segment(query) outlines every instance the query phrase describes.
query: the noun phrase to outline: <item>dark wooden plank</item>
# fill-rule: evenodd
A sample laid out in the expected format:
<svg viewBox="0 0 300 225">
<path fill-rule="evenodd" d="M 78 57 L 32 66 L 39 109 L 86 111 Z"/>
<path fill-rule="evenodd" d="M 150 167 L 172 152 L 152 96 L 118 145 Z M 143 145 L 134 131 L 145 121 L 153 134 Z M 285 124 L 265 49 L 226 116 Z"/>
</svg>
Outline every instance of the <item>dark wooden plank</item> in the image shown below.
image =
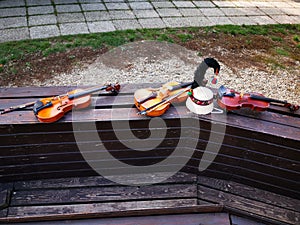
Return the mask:
<svg viewBox="0 0 300 225">
<path fill-rule="evenodd" d="M 33 87 L 35 86 L 29 87 L 5 88 L 0 88 L 0 94 L 1 98 L 24 98 L 31 96 L 44 97 L 48 97 L 65 94 L 70 91 L 77 89 L 85 89 L 90 88 L 95 86 L 87 85 L 89 86 L 55 86 Z M 133 94 L 134 90 L 136 90 L 141 88 L 154 87 L 152 88 L 161 87 L 161 83 L 146 84 L 148 83 L 140 83 L 136 84 L 120 84 L 121 86 L 120 93 L 125 94 Z M 102 86 L 105 84 L 100 84 L 98 85 L 94 85 L 97 86 Z"/>
<path fill-rule="evenodd" d="M 247 117 L 254 118 L 261 121 L 265 121 L 272 122 L 276 124 L 280 124 L 288 126 L 300 128 L 300 122 L 299 117 L 295 117 L 288 115 L 266 111 L 260 112 L 253 111 L 249 109 L 241 110 L 240 110 L 232 112 L 234 114 L 241 115 Z"/>
<path fill-rule="evenodd" d="M 299 204 L 300 206 L 300 200 L 299 200 L 281 195 L 276 194 L 272 192 L 266 191 L 253 187 L 235 182 L 224 180 L 211 178 L 202 176 L 198 176 L 198 184 L 203 185 L 208 187 L 240 196 L 247 198 L 263 202 L 267 204 L 277 206 L 288 209 L 293 210 L 300 212 Z"/>
<path fill-rule="evenodd" d="M 134 224 L 143 225 L 186 225 L 197 225 L 201 224 L 210 225 L 230 225 L 229 217 L 227 213 L 198 213 L 196 214 L 190 214 L 168 215 L 150 216 L 128 217 L 115 218 L 89 219 L 85 219 L 73 221 L 70 220 L 66 221 L 55 221 L 39 222 L 38 224 L 44 225 L 42 224 L 56 225 L 67 224 L 71 223 L 75 225 L 96 225 L 94 224 L 101 225 L 130 225 Z M 19 223 L 21 225 L 24 223 Z"/>
<path fill-rule="evenodd" d="M 105 178 L 101 176 L 92 176 L 88 177 L 75 177 L 56 179 L 35 180 L 25 181 L 18 181 L 14 183 L 14 187 L 15 191 L 30 189 L 30 190 L 37 189 L 44 189 L 63 188 L 86 187 L 103 186 L 107 186 L 116 185 L 116 183 L 109 179 Z M 197 175 L 180 172 L 176 173 L 176 174 L 164 181 L 164 184 L 179 183 L 195 183 L 197 179 Z M 160 182 L 161 178 L 166 176 L 166 173 L 152 173 L 150 174 L 137 174 L 137 179 L 143 177 L 146 181 L 149 176 L 151 176 L 151 180 L 155 181 L 156 178 Z M 124 180 L 128 180 L 133 178 L 130 176 L 123 176 Z"/>
<path fill-rule="evenodd" d="M 164 200 L 142 201 L 117 202 L 85 204 L 65 205 L 39 206 L 11 207 L 9 213 L 8 218 L 4 219 L 0 218 L 0 222 L 11 222 L 34 221 L 48 220 L 71 219 L 91 218 L 112 217 L 128 216 L 159 215 L 191 213 L 220 212 L 223 208 L 222 206 L 213 204 L 202 206 L 197 206 L 197 199 L 175 199 L 173 200 Z"/>
<path fill-rule="evenodd" d="M 300 213 L 299 213 L 264 203 L 239 196 L 221 191 L 205 187 L 201 185 L 198 185 L 198 198 L 203 199 L 207 201 L 217 202 L 224 205 L 226 209 L 235 208 L 241 210 L 250 214 L 254 214 L 274 220 L 290 224 L 295 224 L 299 221 L 300 217 Z"/>
<path fill-rule="evenodd" d="M 269 182 L 269 180 L 260 180 L 256 179 L 248 178 L 244 176 L 236 174 L 229 174 L 225 172 L 222 171 L 222 167 L 220 168 L 213 168 L 211 169 L 209 168 L 199 174 L 202 176 L 205 176 L 218 179 L 224 179 L 229 180 L 246 185 L 247 185 L 268 191 L 276 193 L 282 195 L 297 199 L 299 199 L 300 193 L 299 188 L 293 188 L 288 187 L 290 186 L 286 186 L 286 181 L 284 185 L 282 185 L 281 181 L 274 184 L 273 182 Z M 197 168 L 193 167 L 186 167 L 181 171 L 192 173 L 198 173 Z M 294 183 L 295 187 L 297 187 L 297 186 L 294 181 Z"/>
<path fill-rule="evenodd" d="M 159 199 L 166 198 L 164 199 L 181 198 L 194 198 L 197 196 L 196 185 L 188 184 L 171 184 L 169 185 L 156 185 L 136 187 L 126 186 L 102 187 L 78 188 L 54 190 L 27 190 L 15 192 L 11 200 L 11 206 L 32 205 L 62 204 L 71 203 L 94 202 L 117 201 L 145 199 Z"/>
</svg>

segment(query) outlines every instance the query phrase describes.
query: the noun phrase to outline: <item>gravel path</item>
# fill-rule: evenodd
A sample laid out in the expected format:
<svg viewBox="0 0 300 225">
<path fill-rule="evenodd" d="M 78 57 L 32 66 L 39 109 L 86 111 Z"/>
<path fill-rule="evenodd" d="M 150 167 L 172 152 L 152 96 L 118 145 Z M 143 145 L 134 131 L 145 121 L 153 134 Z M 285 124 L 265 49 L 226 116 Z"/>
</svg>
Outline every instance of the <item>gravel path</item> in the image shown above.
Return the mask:
<svg viewBox="0 0 300 225">
<path fill-rule="evenodd" d="M 203 58 L 197 57 L 197 52 L 191 51 L 178 45 L 153 41 L 143 41 L 126 45 L 116 48 L 100 57 L 93 63 L 89 65 L 85 65 L 83 69 L 76 69 L 70 74 L 62 74 L 58 75 L 46 83 L 35 83 L 32 85 L 45 86 L 52 85 L 56 86 L 65 85 L 89 85 L 102 84 L 106 82 L 119 82 L 121 85 L 125 83 L 155 83 L 160 82 L 164 83 L 173 80 L 181 82 L 192 81 L 196 67 L 202 62 Z M 238 91 L 249 92 L 257 92 L 269 97 L 283 100 L 287 100 L 295 104 L 299 104 L 300 80 L 299 68 L 292 71 L 279 71 L 272 74 L 252 68 L 249 68 L 235 72 L 230 68 L 221 63 L 221 69 L 217 85 L 213 85 L 209 82 L 207 86 L 216 87 L 222 84 Z M 211 69 L 206 72 L 206 78 L 210 80 L 213 75 L 213 70 Z"/>
</svg>

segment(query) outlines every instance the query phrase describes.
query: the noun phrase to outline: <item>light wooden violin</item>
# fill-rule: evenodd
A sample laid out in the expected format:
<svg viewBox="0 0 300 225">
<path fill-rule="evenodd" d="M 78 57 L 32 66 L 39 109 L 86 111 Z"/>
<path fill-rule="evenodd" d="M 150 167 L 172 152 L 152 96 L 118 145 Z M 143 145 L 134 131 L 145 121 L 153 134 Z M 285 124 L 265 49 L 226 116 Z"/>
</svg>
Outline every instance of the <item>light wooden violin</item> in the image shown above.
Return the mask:
<svg viewBox="0 0 300 225">
<path fill-rule="evenodd" d="M 134 102 L 136 106 L 139 110 L 139 114 L 143 115 L 147 115 L 152 117 L 159 116 L 165 113 L 165 111 L 169 108 L 171 103 L 179 103 L 185 101 L 187 97 L 187 93 L 186 92 L 190 89 L 193 82 L 181 84 L 174 81 L 172 81 L 165 84 L 161 87 L 156 89 L 151 88 L 141 89 L 137 90 L 134 94 Z"/>
</svg>

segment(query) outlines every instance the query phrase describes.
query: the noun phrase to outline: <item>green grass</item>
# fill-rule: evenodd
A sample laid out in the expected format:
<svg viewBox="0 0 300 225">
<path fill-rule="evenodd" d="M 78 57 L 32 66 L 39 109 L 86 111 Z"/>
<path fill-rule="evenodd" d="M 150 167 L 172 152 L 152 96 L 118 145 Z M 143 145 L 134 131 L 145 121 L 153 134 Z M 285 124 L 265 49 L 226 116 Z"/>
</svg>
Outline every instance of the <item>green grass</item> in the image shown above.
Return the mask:
<svg viewBox="0 0 300 225">
<path fill-rule="evenodd" d="M 300 42 L 300 37 L 297 35 L 296 34 L 293 38 L 294 41 L 298 43 Z"/>
<path fill-rule="evenodd" d="M 279 55 L 285 56 L 289 56 L 289 51 L 285 49 L 278 47 L 276 49 L 275 47 L 275 52 Z"/>
<path fill-rule="evenodd" d="M 300 31 L 300 24 L 295 24 L 297 25 L 291 24 L 282 24 L 284 25 L 278 24 L 280 25 L 265 25 L 261 26 L 255 25 L 244 25 L 240 26 L 234 25 L 226 25 L 210 27 L 206 28 L 207 32 L 208 31 L 214 30 L 214 32 L 221 33 L 236 35 L 250 35 L 248 34 L 257 35 L 270 35 L 274 33 L 279 33 L 284 34 L 291 33 L 295 33 Z"/>
<path fill-rule="evenodd" d="M 271 39 L 274 41 L 278 42 L 282 42 L 283 40 L 283 38 L 278 36 L 271 36 Z"/>
<path fill-rule="evenodd" d="M 131 42 L 142 40 L 150 40 L 165 41 L 173 43 L 179 42 L 184 43 L 192 39 L 200 32 L 209 32 L 234 35 L 269 35 L 271 39 L 279 42 L 283 40 L 277 34 L 293 34 L 293 39 L 299 49 L 299 40 L 300 24 L 296 25 L 276 25 L 254 26 L 238 26 L 232 25 L 216 26 L 201 28 L 164 29 L 144 29 L 136 30 L 118 31 L 105 33 L 91 34 L 85 34 L 70 36 L 55 37 L 53 38 L 37 40 L 29 40 L 13 42 L 0 43 L 0 64 L 4 65 L 9 63 L 11 61 L 21 59 L 30 54 L 41 53 L 44 57 L 54 53 L 67 51 L 67 50 L 79 47 L 89 47 L 96 49 L 104 47 L 111 48 Z M 287 50 L 278 48 L 276 50 L 277 54 L 284 55 L 288 55 Z M 0 69 L 0 73 L 3 69 L 3 65 Z M 249 40 L 246 44 L 251 43 L 251 40 Z"/>
</svg>

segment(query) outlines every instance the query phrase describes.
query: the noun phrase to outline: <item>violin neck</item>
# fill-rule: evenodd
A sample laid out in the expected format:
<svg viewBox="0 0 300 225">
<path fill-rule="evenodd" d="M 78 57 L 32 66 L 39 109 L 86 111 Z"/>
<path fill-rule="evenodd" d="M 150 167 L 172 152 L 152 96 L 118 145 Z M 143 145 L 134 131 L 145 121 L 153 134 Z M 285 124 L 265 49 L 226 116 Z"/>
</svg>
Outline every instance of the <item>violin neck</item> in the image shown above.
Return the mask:
<svg viewBox="0 0 300 225">
<path fill-rule="evenodd" d="M 283 101 L 275 99 L 262 96 L 252 94 L 251 93 L 250 98 L 254 100 L 258 100 L 270 103 L 277 103 L 285 105 L 287 104 L 287 101 Z"/>
<path fill-rule="evenodd" d="M 95 87 L 90 89 L 84 90 L 80 92 L 72 94 L 69 95 L 68 98 L 71 99 L 79 98 L 90 94 L 94 92 L 95 92 L 106 89 L 109 86 L 103 86 L 101 87 Z"/>
</svg>

